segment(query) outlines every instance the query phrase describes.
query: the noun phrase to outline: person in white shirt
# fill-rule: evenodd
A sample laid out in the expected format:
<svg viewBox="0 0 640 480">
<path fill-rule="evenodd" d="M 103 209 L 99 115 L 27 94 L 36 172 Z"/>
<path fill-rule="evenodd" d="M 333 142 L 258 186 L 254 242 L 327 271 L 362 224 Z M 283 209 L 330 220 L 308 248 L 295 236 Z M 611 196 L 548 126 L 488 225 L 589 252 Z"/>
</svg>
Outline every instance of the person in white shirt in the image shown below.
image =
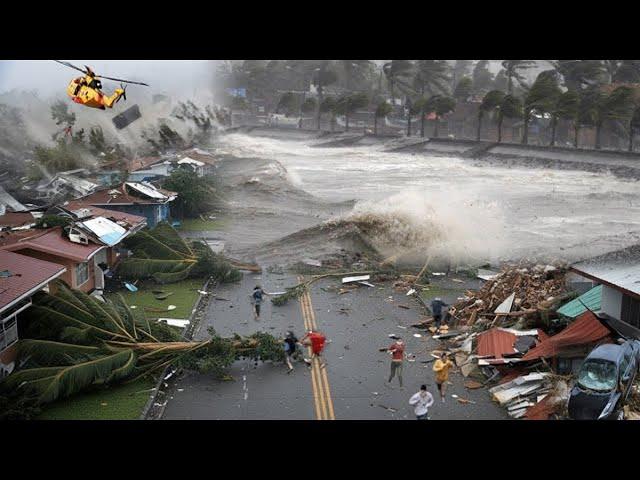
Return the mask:
<svg viewBox="0 0 640 480">
<path fill-rule="evenodd" d="M 420 391 L 413 395 L 409 401 L 409 405 L 414 405 L 414 412 L 416 416 L 417 420 L 428 420 L 428 408 L 433 405 L 434 401 L 432 394 L 427 391 L 426 385 L 422 385 L 420 388 Z"/>
</svg>

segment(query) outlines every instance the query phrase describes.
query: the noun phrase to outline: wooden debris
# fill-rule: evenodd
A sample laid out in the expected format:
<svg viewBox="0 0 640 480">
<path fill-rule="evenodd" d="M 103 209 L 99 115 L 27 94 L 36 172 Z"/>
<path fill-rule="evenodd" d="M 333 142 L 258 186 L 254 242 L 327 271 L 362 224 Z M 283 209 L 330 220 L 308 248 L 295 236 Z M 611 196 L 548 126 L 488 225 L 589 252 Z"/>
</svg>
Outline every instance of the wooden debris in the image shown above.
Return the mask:
<svg viewBox="0 0 640 480">
<path fill-rule="evenodd" d="M 472 380 L 468 380 L 464 382 L 464 387 L 468 389 L 475 389 L 482 388 L 483 386 L 483 384 L 479 382 Z"/>
</svg>

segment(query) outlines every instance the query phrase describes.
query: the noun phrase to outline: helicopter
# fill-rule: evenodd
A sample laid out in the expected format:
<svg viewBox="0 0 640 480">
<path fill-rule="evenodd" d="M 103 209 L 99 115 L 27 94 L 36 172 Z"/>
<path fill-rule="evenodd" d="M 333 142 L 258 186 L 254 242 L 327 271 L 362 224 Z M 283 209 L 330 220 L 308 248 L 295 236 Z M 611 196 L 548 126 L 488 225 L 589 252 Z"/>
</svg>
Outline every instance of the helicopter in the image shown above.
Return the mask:
<svg viewBox="0 0 640 480">
<path fill-rule="evenodd" d="M 97 75 L 91 68 L 85 65 L 85 69 L 80 68 L 68 62 L 56 60 L 54 61 L 76 70 L 82 72 L 85 76 L 72 79 L 67 88 L 67 93 L 74 102 L 88 107 L 101 109 L 112 108 L 122 97 L 126 102 L 126 87 L 122 83 L 150 86 L 145 83 L 132 81 Z M 113 94 L 109 97 L 102 92 L 102 84 L 100 79 L 107 79 L 122 82 L 120 88 L 116 88 Z"/>
</svg>

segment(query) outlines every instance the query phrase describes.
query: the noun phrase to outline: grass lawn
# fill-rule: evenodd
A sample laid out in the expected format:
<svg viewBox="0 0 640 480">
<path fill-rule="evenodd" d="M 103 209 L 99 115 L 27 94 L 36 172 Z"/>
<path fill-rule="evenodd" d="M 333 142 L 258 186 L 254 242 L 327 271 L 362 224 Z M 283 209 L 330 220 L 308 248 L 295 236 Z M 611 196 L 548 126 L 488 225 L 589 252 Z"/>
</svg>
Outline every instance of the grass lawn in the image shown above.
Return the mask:
<svg viewBox="0 0 640 480">
<path fill-rule="evenodd" d="M 160 317 L 167 318 L 188 319 L 195 303 L 199 295 L 197 291 L 202 289 L 205 279 L 189 279 L 182 282 L 172 284 L 160 285 L 156 285 L 150 284 L 141 288 L 136 292 L 120 292 L 129 306 L 135 306 L 140 310 L 144 307 L 165 308 L 170 305 L 174 305 L 178 308 L 174 310 L 162 313 L 152 312 L 147 312 L 147 318 L 154 318 Z M 154 290 L 160 290 L 174 293 L 164 300 L 156 300 L 152 292 Z"/>
<path fill-rule="evenodd" d="M 203 220 L 198 218 L 196 219 L 185 219 L 181 221 L 181 227 L 177 228 L 178 231 L 194 232 L 209 231 L 213 231 L 221 229 L 224 225 L 224 221 L 219 219 L 213 220 Z"/>
<path fill-rule="evenodd" d="M 155 381 L 151 379 L 142 379 L 133 383 L 114 386 L 96 391 L 79 394 L 70 398 L 61 400 L 43 408 L 42 412 L 36 420 L 135 420 L 139 418 L 146 403 L 153 392 L 147 391 L 155 387 Z"/>
</svg>

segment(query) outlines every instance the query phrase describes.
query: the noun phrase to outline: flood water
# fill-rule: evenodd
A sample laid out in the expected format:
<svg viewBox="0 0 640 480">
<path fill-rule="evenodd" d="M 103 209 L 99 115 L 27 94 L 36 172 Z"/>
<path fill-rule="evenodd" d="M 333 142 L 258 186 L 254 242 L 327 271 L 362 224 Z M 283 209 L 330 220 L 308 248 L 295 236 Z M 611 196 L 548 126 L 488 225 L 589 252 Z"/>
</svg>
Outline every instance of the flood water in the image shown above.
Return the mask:
<svg viewBox="0 0 640 480">
<path fill-rule="evenodd" d="M 337 221 L 342 228 L 349 223 L 374 225 L 366 231 L 384 254 L 403 252 L 409 255 L 434 254 L 457 263 L 530 259 L 545 261 L 557 259 L 573 261 L 638 243 L 640 236 L 640 193 L 637 180 L 612 176 L 605 169 L 601 172 L 529 167 L 507 167 L 502 163 L 420 153 L 384 152 L 382 145 L 331 148 L 314 146 L 319 139 L 300 137 L 296 139 L 230 134 L 217 139 L 212 151 L 223 158 L 218 173 L 229 188 L 229 203 L 236 215 L 227 232 L 227 240 L 237 248 L 246 248 L 269 242 L 328 221 Z M 320 232 L 313 230 L 287 247 L 286 238 L 282 248 L 305 249 L 305 242 L 309 243 L 308 255 L 325 240 L 333 238 L 331 229 L 324 229 L 319 239 Z"/>
</svg>

